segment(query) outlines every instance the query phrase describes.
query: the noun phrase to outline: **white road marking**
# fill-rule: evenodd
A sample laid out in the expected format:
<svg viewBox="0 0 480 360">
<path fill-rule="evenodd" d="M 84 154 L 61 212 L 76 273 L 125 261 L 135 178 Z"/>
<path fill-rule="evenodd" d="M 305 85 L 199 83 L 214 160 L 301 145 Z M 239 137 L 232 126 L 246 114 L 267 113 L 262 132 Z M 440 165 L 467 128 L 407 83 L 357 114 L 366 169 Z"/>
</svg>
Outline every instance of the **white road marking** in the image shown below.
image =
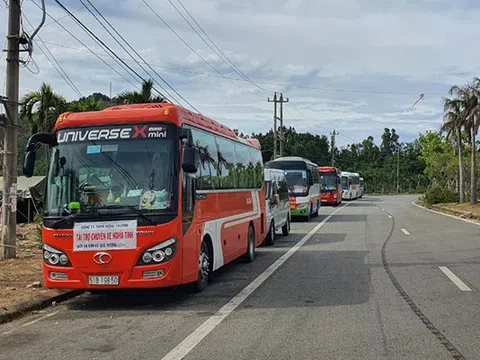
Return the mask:
<svg viewBox="0 0 480 360">
<path fill-rule="evenodd" d="M 410 235 L 410 233 L 408 232 L 409 231 L 403 228 L 401 228 L 401 231 L 406 235 Z"/>
<path fill-rule="evenodd" d="M 57 309 L 57 311 L 47 314 L 34 320 L 27 323 L 21 325 L 20 327 L 24 327 L 32 325 L 47 318 L 51 317 L 57 314 L 59 312 Z M 2 335 L 7 335 L 11 333 L 15 330 L 15 328 L 13 329 L 2 333 Z"/>
<path fill-rule="evenodd" d="M 394 218 L 390 215 L 387 216 L 391 219 Z"/>
<path fill-rule="evenodd" d="M 413 200 L 412 204 L 417 207 L 430 212 L 441 215 L 449 217 L 466 222 L 480 226 L 480 223 L 478 222 L 467 219 L 460 218 L 460 217 L 449 214 L 448 214 L 430 209 L 427 208 L 418 204 L 414 201 Z"/>
<path fill-rule="evenodd" d="M 439 266 L 439 268 L 455 285 L 462 291 L 472 291 L 469 287 L 452 272 L 448 267 L 444 266 Z"/>
<path fill-rule="evenodd" d="M 296 252 L 336 213 L 349 204 L 348 203 L 336 210 L 315 227 L 297 243 L 284 254 L 248 285 L 212 316 L 203 323 L 178 345 L 162 358 L 162 360 L 181 360 L 191 351 L 212 331 L 231 313 L 244 301 L 263 283 L 284 263 Z"/>
</svg>

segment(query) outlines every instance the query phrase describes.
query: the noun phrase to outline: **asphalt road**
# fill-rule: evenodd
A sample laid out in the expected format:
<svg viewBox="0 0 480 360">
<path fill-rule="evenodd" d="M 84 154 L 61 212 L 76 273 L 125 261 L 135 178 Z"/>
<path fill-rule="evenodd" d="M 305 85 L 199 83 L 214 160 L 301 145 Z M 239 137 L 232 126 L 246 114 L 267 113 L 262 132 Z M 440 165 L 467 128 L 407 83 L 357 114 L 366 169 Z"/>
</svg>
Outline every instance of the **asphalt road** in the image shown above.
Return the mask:
<svg viewBox="0 0 480 360">
<path fill-rule="evenodd" d="M 411 204 L 415 196 L 367 197 L 340 208 L 322 207 L 320 217 L 309 222 L 293 223 L 291 236 L 278 236 L 275 246 L 258 248 L 256 262 L 249 264 L 238 261 L 221 269 L 216 275 L 214 283 L 202 294 L 191 294 L 182 289 L 120 294 L 109 296 L 84 295 L 34 315 L 0 326 L 0 359 L 181 359 L 387 359 L 480 359 L 480 226 L 419 209 Z"/>
</svg>

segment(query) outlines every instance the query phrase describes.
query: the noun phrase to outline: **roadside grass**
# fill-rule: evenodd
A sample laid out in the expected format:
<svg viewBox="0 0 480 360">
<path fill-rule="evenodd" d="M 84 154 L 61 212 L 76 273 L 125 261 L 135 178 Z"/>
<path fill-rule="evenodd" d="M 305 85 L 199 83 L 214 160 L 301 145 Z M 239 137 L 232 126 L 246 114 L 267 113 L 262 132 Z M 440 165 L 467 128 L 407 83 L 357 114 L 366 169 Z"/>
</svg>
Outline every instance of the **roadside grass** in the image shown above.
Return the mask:
<svg viewBox="0 0 480 360">
<path fill-rule="evenodd" d="M 480 223 L 480 204 L 472 205 L 468 203 L 449 203 L 429 204 L 422 195 L 416 201 L 417 204 L 421 206 L 451 215 L 464 219 L 472 220 Z"/>
</svg>

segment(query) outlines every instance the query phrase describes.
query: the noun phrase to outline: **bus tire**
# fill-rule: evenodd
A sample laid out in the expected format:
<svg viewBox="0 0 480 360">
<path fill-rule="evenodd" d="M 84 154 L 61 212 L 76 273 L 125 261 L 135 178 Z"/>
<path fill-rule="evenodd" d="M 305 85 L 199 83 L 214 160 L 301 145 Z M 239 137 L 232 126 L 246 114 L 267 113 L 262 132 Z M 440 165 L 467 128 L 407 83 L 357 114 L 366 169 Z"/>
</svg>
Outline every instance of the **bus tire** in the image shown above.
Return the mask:
<svg viewBox="0 0 480 360">
<path fill-rule="evenodd" d="M 212 268 L 213 270 L 211 251 L 205 239 L 202 243 L 199 256 L 199 263 L 198 278 L 193 287 L 195 292 L 200 292 L 204 291 L 207 287 L 212 277 Z"/>
<path fill-rule="evenodd" d="M 273 219 L 272 219 L 270 228 L 266 238 L 265 242 L 267 246 L 271 246 L 274 244 L 276 235 L 275 225 Z"/>
<path fill-rule="evenodd" d="M 286 224 L 282 226 L 282 233 L 284 236 L 288 236 L 290 232 L 290 218 L 291 217 L 287 216 L 287 220 Z"/>
<path fill-rule="evenodd" d="M 247 249 L 244 258 L 247 263 L 252 263 L 255 259 L 255 233 L 254 229 L 252 225 L 249 225 L 247 239 Z"/>
</svg>

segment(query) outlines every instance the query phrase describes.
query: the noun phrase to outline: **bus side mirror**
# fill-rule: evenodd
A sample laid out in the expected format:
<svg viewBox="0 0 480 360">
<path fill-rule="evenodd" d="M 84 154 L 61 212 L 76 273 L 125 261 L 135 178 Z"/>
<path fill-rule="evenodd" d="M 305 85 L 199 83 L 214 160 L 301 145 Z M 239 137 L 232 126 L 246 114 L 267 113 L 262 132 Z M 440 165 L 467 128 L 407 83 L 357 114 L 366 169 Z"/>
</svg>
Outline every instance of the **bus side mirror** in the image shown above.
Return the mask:
<svg viewBox="0 0 480 360">
<path fill-rule="evenodd" d="M 58 144 L 56 137 L 54 133 L 38 133 L 31 136 L 27 142 L 26 151 L 24 162 L 23 172 L 26 177 L 30 177 L 33 175 L 36 158 L 36 153 L 42 144 L 53 146 L 57 146 Z"/>
<path fill-rule="evenodd" d="M 35 163 L 36 159 L 36 150 L 32 151 L 28 151 L 25 156 L 24 164 L 23 168 L 23 172 L 26 177 L 30 177 L 33 176 Z"/>
<path fill-rule="evenodd" d="M 197 172 L 199 156 L 199 152 L 197 148 L 195 147 L 189 146 L 185 146 L 183 150 L 182 161 L 182 168 L 184 172 L 189 173 L 195 173 Z"/>
<path fill-rule="evenodd" d="M 187 147 L 188 146 L 192 146 L 193 144 L 193 137 L 191 129 L 185 128 L 180 128 L 179 131 L 179 138 L 181 141 L 186 140 Z"/>
</svg>

